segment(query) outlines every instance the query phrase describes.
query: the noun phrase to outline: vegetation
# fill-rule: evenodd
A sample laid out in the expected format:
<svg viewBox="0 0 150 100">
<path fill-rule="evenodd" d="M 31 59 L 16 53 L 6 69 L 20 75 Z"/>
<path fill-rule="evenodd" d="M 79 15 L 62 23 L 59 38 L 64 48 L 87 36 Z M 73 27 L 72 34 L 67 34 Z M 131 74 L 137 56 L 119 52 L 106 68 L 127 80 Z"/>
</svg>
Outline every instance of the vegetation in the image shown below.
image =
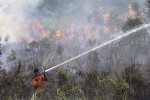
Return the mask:
<svg viewBox="0 0 150 100">
<path fill-rule="evenodd" d="M 136 18 L 132 19 L 133 18 L 128 18 L 126 22 L 124 24 L 122 28 L 123 31 L 125 32 L 134 28 L 138 26 L 142 25 L 142 22 L 140 18 Z"/>
<path fill-rule="evenodd" d="M 93 71 L 89 73 L 85 73 L 80 70 L 76 71 L 77 72 L 73 74 L 69 74 L 69 70 L 61 69 L 62 70 L 57 70 L 53 73 L 47 73 L 48 80 L 45 84 L 44 92 L 38 95 L 38 97 L 47 100 L 92 100 L 90 99 L 97 100 L 149 100 L 150 92 L 150 87 L 149 83 L 148 76 L 144 76 L 149 74 L 143 70 L 139 69 L 140 68 L 135 65 L 129 66 L 122 70 L 120 74 L 118 74 L 111 72 L 113 70 L 106 71 L 108 70 L 103 70 L 99 72 L 95 71 Z M 1 68 L 0 73 L 0 96 L 1 100 L 12 100 L 22 99 L 29 100 L 34 92 L 31 84 L 31 80 L 33 75 L 33 72 L 27 75 L 23 75 L 23 71 L 21 70 L 23 66 L 19 65 L 15 67 L 14 67 L 12 71 L 8 72 Z"/>
<path fill-rule="evenodd" d="M 140 65 L 131 60 L 131 64 L 128 64 L 124 66 L 120 66 L 112 67 L 113 64 L 113 60 L 111 61 L 108 60 L 109 64 L 105 65 L 104 68 L 99 69 L 99 63 L 100 59 L 98 50 L 90 53 L 84 61 L 80 60 L 80 61 L 77 60 L 66 66 L 70 67 L 63 66 L 65 67 L 58 69 L 46 73 L 48 81 L 44 83 L 44 91 L 37 94 L 38 100 L 149 100 L 150 96 L 150 65 L 144 66 Z M 41 65 L 43 68 L 50 65 L 55 65 L 63 60 L 70 57 L 69 53 L 74 54 L 71 51 L 66 53 L 64 52 L 66 48 L 62 45 L 64 44 L 52 38 L 50 39 L 46 37 L 42 40 L 38 41 L 39 42 L 34 41 L 26 45 L 25 51 L 23 47 L 21 51 L 10 50 L 10 54 L 6 55 L 6 61 L 9 65 L 13 62 L 19 62 L 18 64 L 14 63 L 12 68 L 8 72 L 4 67 L 2 61 L 0 61 L 0 100 L 30 100 L 32 96 L 35 92 L 32 86 L 31 81 L 34 74 L 33 70 L 35 67 L 40 69 Z M 134 28 L 142 24 L 141 18 L 128 18 L 124 24 L 122 28 L 124 32 Z M 46 5 L 50 3 L 52 5 L 46 9 L 54 10 L 55 6 L 52 4 L 57 4 L 61 0 L 47 0 L 42 6 Z M 108 20 L 116 25 L 121 27 L 122 23 L 114 23 L 119 21 L 118 19 Z M 139 5 L 135 2 L 133 5 L 133 8 L 136 12 L 139 9 Z M 1 43 L 0 43 L 0 57 L 5 51 Z M 111 57 L 109 55 L 116 54 L 120 52 L 111 50 L 114 53 L 104 52 L 109 54 L 103 56 Z M 150 8 L 150 0 L 147 0 L 146 5 L 149 10 Z M 88 40 L 89 44 L 92 45 L 96 44 L 95 41 Z M 120 13 L 116 13 L 110 17 L 116 18 L 116 17 Z M 9 36 L 5 37 L 5 42 L 9 42 Z M 137 16 L 140 15 L 140 12 L 137 12 Z M 114 61 L 114 62 L 121 63 L 121 61 Z M 71 1 L 67 0 L 67 4 Z M 75 45 L 74 47 L 79 47 Z M 138 44 L 133 46 L 139 45 Z M 1 36 L 0 39 L 1 42 Z"/>
<path fill-rule="evenodd" d="M 150 0 L 146 0 L 146 4 L 145 4 L 147 8 L 148 12 L 147 13 L 150 17 Z"/>
</svg>

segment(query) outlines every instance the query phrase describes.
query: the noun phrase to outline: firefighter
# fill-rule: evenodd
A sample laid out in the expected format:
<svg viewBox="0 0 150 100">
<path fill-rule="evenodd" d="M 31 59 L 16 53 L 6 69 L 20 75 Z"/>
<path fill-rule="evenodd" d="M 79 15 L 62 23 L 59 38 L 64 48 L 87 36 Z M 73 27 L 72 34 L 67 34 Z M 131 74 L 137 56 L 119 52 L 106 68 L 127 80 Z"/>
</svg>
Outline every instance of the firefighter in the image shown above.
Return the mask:
<svg viewBox="0 0 150 100">
<path fill-rule="evenodd" d="M 41 72 L 37 69 L 34 70 L 35 75 L 32 80 L 32 84 L 35 90 L 42 90 L 43 88 L 43 81 L 47 81 L 47 78 L 44 71 L 44 73 L 39 73 Z"/>
<path fill-rule="evenodd" d="M 34 98 L 37 98 L 37 94 L 38 94 L 42 93 L 43 89 L 43 81 L 47 81 L 47 78 L 44 71 L 44 73 L 42 73 L 37 69 L 35 69 L 34 72 L 35 74 L 32 80 L 32 84 L 33 86 L 36 91 L 33 95 L 31 100 L 37 100 Z"/>
</svg>

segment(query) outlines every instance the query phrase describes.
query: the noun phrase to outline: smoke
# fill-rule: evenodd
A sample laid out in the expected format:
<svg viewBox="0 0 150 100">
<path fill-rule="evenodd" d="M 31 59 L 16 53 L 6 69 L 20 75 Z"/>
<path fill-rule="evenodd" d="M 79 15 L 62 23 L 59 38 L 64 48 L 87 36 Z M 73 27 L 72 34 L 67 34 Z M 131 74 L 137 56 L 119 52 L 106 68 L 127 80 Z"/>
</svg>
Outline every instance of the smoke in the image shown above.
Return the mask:
<svg viewBox="0 0 150 100">
<path fill-rule="evenodd" d="M 20 49 L 19 46 L 21 41 L 24 39 L 27 41 L 28 41 L 27 38 L 31 38 L 30 35 L 30 33 L 25 33 L 25 25 L 31 22 L 31 20 L 29 18 L 30 15 L 32 15 L 32 13 L 36 11 L 37 7 L 42 3 L 42 0 L 0 0 L 0 31 L 0 35 L 2 39 L 0 42 L 1 42 L 2 46 L 2 55 L 0 57 L 1 63 L 4 65 L 1 65 L 7 69 L 9 69 L 9 67 L 11 67 L 15 64 L 16 60 L 12 63 L 8 63 L 7 61 L 9 56 L 14 56 L 14 50 Z M 8 41 L 6 39 L 7 37 Z"/>
<path fill-rule="evenodd" d="M 96 28 L 98 29 L 93 31 L 101 31 L 100 29 L 102 24 L 102 27 L 104 23 L 107 24 L 107 22 L 102 19 L 108 19 L 112 15 L 108 15 L 114 10 L 112 9 L 120 9 L 119 13 L 125 10 L 126 8 L 126 12 L 122 12 L 122 17 L 127 12 L 128 7 L 131 2 L 130 0 L 122 1 L 124 0 L 114 0 L 113 2 L 110 0 L 104 0 L 106 1 L 100 0 L 91 0 L 93 1 L 85 0 L 78 0 L 74 1 L 64 0 L 63 1 L 59 0 L 20 0 L 22 1 L 16 0 L 4 0 L 6 1 L 1 0 L 0 3 L 0 17 L 1 15 L 0 22 L 0 28 L 1 36 L 3 37 L 9 34 L 11 38 L 10 39 L 11 42 L 21 41 L 23 39 L 22 38 L 30 42 L 36 38 L 40 39 L 42 39 L 38 37 L 44 36 L 46 36 L 40 33 L 42 33 L 35 24 L 36 24 L 38 20 L 43 26 L 46 30 L 45 29 L 45 33 L 49 30 L 55 30 L 59 29 L 64 30 L 69 30 L 68 27 L 72 29 L 75 35 L 78 35 L 77 32 L 81 32 L 84 27 L 88 28 L 88 35 L 86 35 L 88 39 L 93 37 L 89 36 L 95 33 L 91 32 L 92 28 L 98 27 Z M 102 9 L 103 7 L 103 11 L 99 11 L 100 6 Z M 73 22 L 75 26 L 70 26 Z M 82 32 L 82 36 L 84 34 L 83 33 L 86 34 L 87 33 L 83 32 Z M 119 5 L 118 8 L 114 6 Z M 124 4 L 123 6 L 120 4 Z M 82 37 L 81 34 L 80 37 Z M 105 30 L 106 26 L 104 29 Z"/>
<path fill-rule="evenodd" d="M 7 34 L 10 35 L 10 42 L 15 42 L 19 41 L 19 39 L 24 37 L 26 35 L 24 34 L 28 34 L 29 33 L 24 33 L 24 30 L 23 30 L 25 23 L 29 21 L 28 18 L 29 15 L 36 10 L 36 8 L 40 5 L 41 1 L 42 0 L 0 0 L 0 23 L 1 21 L 0 26 L 0 35 L 3 37 L 7 35 Z"/>
<path fill-rule="evenodd" d="M 42 58 L 40 49 L 42 48 L 43 52 L 50 53 L 49 50 L 54 53 L 52 55 L 57 56 L 56 51 L 57 46 L 61 49 L 57 51 L 63 50 L 63 53 L 60 52 L 61 56 L 64 56 L 63 61 L 69 58 L 79 54 L 92 48 L 99 44 L 103 43 L 119 36 L 122 35 L 121 26 L 126 19 L 129 15 L 129 5 L 133 2 L 130 0 L 114 0 L 112 3 L 112 0 L 54 0 L 4 0 L 0 0 L 0 34 L 3 38 L 3 44 L 4 42 L 4 37 L 8 34 L 10 37 L 8 42 L 5 46 L 4 54 L 1 58 L 4 64 L 12 49 L 16 49 L 19 59 L 24 59 L 27 63 L 32 58 L 36 59 L 37 63 L 41 57 Z M 25 49 L 29 46 L 25 44 L 31 43 L 35 40 L 37 44 L 43 39 L 49 39 L 46 41 L 50 42 L 50 47 L 46 48 L 44 47 L 46 43 L 44 45 L 42 43 L 38 45 L 43 45 L 32 52 L 26 54 Z M 140 5 L 144 2 L 138 1 Z"/>
<path fill-rule="evenodd" d="M 108 22 L 102 19 L 107 19 L 108 21 L 110 16 L 109 14 L 116 8 L 115 6 L 117 5 L 124 4 L 124 7 L 119 7 L 116 9 L 120 9 L 119 13 L 125 9 L 127 14 L 128 5 L 132 2 L 130 0 L 124 1 L 116 0 L 113 2 L 110 0 L 104 0 L 106 1 L 98 0 L 91 0 L 93 1 L 85 0 L 78 0 L 74 1 L 64 0 L 63 1 L 59 0 L 20 0 L 22 1 L 14 0 L 4 0 L 6 1 L 1 0 L 0 3 L 0 17 L 1 15 L 0 22 L 0 28 L 1 36 L 3 37 L 9 34 L 11 38 L 10 39 L 11 42 L 17 42 L 22 40 L 22 39 L 26 40 L 30 42 L 35 39 L 41 39 L 41 36 L 45 36 L 49 30 L 56 31 L 59 29 L 66 32 L 65 33 L 64 35 L 68 35 L 70 30 L 72 34 L 78 37 L 84 37 L 84 34 L 88 40 L 95 36 L 96 37 L 103 34 L 99 31 L 104 31 L 105 33 L 106 26 L 108 29 L 108 25 L 107 25 L 103 28 L 100 26 L 104 26 L 103 24 L 108 24 Z M 99 11 L 99 7 L 103 7 L 103 11 Z M 41 26 L 37 25 L 37 23 L 41 23 Z M 125 14 L 123 11 L 122 16 Z M 82 33 L 82 35 L 80 34 L 78 33 Z M 70 37 L 71 39 L 71 34 Z"/>
</svg>

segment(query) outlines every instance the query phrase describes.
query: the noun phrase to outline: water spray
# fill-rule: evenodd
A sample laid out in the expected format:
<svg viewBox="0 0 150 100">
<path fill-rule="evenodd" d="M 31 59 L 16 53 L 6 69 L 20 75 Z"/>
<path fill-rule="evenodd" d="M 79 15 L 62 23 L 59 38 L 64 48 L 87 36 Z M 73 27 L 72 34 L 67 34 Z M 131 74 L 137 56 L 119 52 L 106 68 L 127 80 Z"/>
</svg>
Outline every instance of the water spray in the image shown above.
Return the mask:
<svg viewBox="0 0 150 100">
<path fill-rule="evenodd" d="M 46 70 L 44 71 L 46 72 L 50 71 L 65 64 L 70 62 L 74 60 L 87 54 L 98 49 L 103 47 L 116 41 L 128 36 L 131 34 L 136 32 L 144 28 L 146 28 L 150 26 L 150 24 L 146 24 L 144 25 L 143 25 L 137 28 L 131 30 L 125 33 L 125 34 L 118 37 L 109 41 L 102 44 L 90 50 L 76 56 L 66 61 L 61 63 Z"/>
</svg>

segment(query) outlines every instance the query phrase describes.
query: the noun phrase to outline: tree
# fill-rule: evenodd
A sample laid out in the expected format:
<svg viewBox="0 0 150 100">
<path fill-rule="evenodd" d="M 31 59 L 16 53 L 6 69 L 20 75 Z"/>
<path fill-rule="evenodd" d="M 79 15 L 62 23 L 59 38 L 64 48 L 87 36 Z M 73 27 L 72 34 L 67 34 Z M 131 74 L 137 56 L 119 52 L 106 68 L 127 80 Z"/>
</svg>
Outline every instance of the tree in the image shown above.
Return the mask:
<svg viewBox="0 0 150 100">
<path fill-rule="evenodd" d="M 126 100 L 127 96 L 127 94 L 128 94 L 130 90 L 129 85 L 124 81 L 126 80 L 124 80 L 120 78 L 121 79 L 105 79 L 100 81 L 101 92 L 100 90 L 101 97 L 103 97 L 103 99 L 109 98 L 107 99 L 111 100 L 109 99 L 114 100 Z"/>
<path fill-rule="evenodd" d="M 57 51 L 58 55 L 61 55 L 62 54 L 64 49 L 62 45 L 60 43 L 57 47 Z"/>
<path fill-rule="evenodd" d="M 122 28 L 123 31 L 125 32 L 130 30 L 138 26 L 142 25 L 142 23 L 141 19 L 136 17 L 137 18 L 132 19 L 134 18 L 128 18 L 126 22 L 124 24 Z"/>
<path fill-rule="evenodd" d="M 109 26 L 112 30 L 113 32 L 116 27 L 118 31 L 120 28 L 121 30 L 122 23 L 123 25 L 123 20 L 120 20 L 118 17 L 120 16 L 121 17 L 119 9 L 116 9 L 111 12 L 110 13 L 110 19 L 109 17 L 108 24 Z"/>
<path fill-rule="evenodd" d="M 148 10 L 148 12 L 147 12 L 150 17 L 150 0 L 147 0 L 145 4 Z"/>
<path fill-rule="evenodd" d="M 132 7 L 136 15 L 137 16 L 141 16 L 141 12 L 140 9 L 141 9 L 137 1 L 133 1 L 135 2 L 132 2 Z"/>
<path fill-rule="evenodd" d="M 88 56 L 87 69 L 89 68 L 89 72 L 94 71 L 92 70 L 97 70 L 98 68 L 98 61 L 99 63 L 98 53 L 99 52 L 95 51 L 91 53 L 90 52 Z"/>
<path fill-rule="evenodd" d="M 30 79 L 29 81 L 26 79 L 24 78 L 27 76 L 24 77 L 21 72 L 21 65 L 20 63 L 9 72 L 5 72 L 7 71 L 5 69 L 1 69 L 0 72 L 0 76 L 3 76 L 0 79 L 0 96 L 1 100 L 8 100 L 12 99 L 15 100 L 23 98 L 28 100 L 30 98 L 31 88 L 32 90 L 30 83 L 29 84 Z"/>
<path fill-rule="evenodd" d="M 133 100 L 133 98 L 137 100 L 145 100 L 144 97 L 145 99 L 145 95 L 147 90 L 147 82 L 146 84 L 145 79 L 142 73 L 141 72 L 141 71 L 137 66 L 133 64 L 134 65 L 132 65 L 129 67 L 125 68 L 124 72 L 122 74 L 123 77 L 129 85 L 130 88 L 134 90 L 134 92 L 130 94 L 130 95 L 134 96 L 132 98 Z"/>
<path fill-rule="evenodd" d="M 2 47 L 1 40 L 1 36 L 0 38 L 0 55 L 2 55 Z"/>
<path fill-rule="evenodd" d="M 89 100 L 91 100 L 96 96 L 96 92 L 95 92 L 99 85 L 99 73 L 96 71 L 92 71 L 91 73 L 87 74 L 87 76 L 84 83 L 83 88 L 83 90 L 87 98 L 89 98 Z"/>
<path fill-rule="evenodd" d="M 8 42 L 9 40 L 9 35 L 7 33 L 7 36 L 5 38 L 5 42 Z"/>
<path fill-rule="evenodd" d="M 11 52 L 9 56 L 7 57 L 7 61 L 10 62 L 16 60 L 16 52 L 13 50 L 11 50 Z"/>
</svg>

